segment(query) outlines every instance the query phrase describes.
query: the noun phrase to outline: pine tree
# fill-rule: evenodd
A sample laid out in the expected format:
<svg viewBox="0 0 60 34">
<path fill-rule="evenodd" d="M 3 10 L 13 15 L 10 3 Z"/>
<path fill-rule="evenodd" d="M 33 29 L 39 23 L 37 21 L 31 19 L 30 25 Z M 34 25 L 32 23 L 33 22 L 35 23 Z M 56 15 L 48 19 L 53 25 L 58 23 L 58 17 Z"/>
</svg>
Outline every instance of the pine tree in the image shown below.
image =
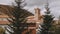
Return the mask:
<svg viewBox="0 0 60 34">
<path fill-rule="evenodd" d="M 49 6 L 48 2 L 47 5 L 45 7 L 46 11 L 43 19 L 44 20 L 42 25 L 40 26 L 42 27 L 41 31 L 42 29 L 41 34 L 49 34 L 49 30 L 52 25 L 52 22 L 54 17 L 50 14 L 50 10 L 48 9 L 51 9 L 47 6 Z"/>
<path fill-rule="evenodd" d="M 9 30 L 10 29 L 14 32 L 9 31 L 6 27 L 6 30 L 11 34 L 23 34 L 21 33 L 25 30 L 24 27 L 27 27 L 26 21 L 26 17 L 28 17 L 30 15 L 28 14 L 33 15 L 32 13 L 25 12 L 28 10 L 22 9 L 21 2 L 22 4 L 22 0 L 18 0 L 18 3 L 17 0 L 14 2 L 16 2 L 17 6 L 14 6 L 14 10 L 13 11 L 9 11 L 9 15 L 8 13 L 9 18 L 7 19 L 10 23 L 11 24 L 7 26 L 9 26 Z M 27 13 L 27 14 L 26 15 L 26 13 Z"/>
</svg>

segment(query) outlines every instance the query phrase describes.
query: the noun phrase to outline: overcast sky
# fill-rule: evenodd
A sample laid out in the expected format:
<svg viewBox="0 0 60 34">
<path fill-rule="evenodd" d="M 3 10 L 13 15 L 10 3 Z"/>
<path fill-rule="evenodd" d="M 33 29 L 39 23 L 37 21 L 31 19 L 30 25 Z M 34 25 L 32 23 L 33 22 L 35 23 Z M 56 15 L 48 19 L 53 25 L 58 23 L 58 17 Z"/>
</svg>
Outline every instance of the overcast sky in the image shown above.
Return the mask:
<svg viewBox="0 0 60 34">
<path fill-rule="evenodd" d="M 47 0 L 27 0 L 25 1 L 27 4 L 25 8 L 26 9 L 33 13 L 34 13 L 34 8 L 39 7 L 41 9 L 41 13 L 44 14 L 45 9 L 44 8 Z M 52 13 L 55 17 L 58 17 L 60 14 L 60 0 L 49 0 L 49 6 Z M 15 2 L 12 0 L 0 0 L 0 4 L 9 5 L 11 5 L 11 2 Z"/>
</svg>

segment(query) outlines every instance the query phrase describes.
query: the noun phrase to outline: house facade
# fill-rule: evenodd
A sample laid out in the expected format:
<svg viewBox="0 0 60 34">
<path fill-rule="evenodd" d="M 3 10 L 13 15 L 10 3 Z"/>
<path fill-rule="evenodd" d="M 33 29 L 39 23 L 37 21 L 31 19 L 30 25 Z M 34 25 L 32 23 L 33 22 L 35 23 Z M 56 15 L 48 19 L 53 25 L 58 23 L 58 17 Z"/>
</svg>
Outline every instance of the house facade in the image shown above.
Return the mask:
<svg viewBox="0 0 60 34">
<path fill-rule="evenodd" d="M 38 8 L 33 9 L 35 10 L 35 12 L 34 16 L 31 16 L 27 17 L 27 23 L 35 23 L 35 25 L 32 25 L 36 27 L 32 29 L 34 30 L 35 28 L 36 34 L 37 34 L 39 26 L 40 28 L 41 26 L 39 25 L 43 23 L 43 16 L 41 14 L 41 10 Z M 31 29 L 30 27 L 29 29 Z"/>
</svg>

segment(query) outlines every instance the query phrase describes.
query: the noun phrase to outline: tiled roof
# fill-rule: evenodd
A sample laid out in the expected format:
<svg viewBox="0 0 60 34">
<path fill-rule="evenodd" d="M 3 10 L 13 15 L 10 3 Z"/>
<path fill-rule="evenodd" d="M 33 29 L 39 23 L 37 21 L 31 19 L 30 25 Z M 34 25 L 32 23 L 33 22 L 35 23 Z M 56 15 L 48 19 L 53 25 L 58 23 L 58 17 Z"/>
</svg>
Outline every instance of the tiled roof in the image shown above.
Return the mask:
<svg viewBox="0 0 60 34">
<path fill-rule="evenodd" d="M 0 5 L 0 18 L 8 18 L 7 14 L 9 14 L 8 11 L 10 11 L 11 12 L 14 8 L 10 6 L 6 5 Z M 23 17 L 25 18 L 29 16 L 33 15 L 33 14 L 24 9 L 23 11 L 22 9 L 22 15 L 25 15 Z M 9 22 L 7 21 L 0 21 L 0 24 L 9 24 Z"/>
<path fill-rule="evenodd" d="M 7 15 L 8 14 L 13 11 L 14 11 L 14 7 L 13 7 L 6 5 L 0 5 L 0 12 L 2 12 L 2 13 Z M 22 16 L 26 18 L 27 17 L 33 15 L 32 13 L 24 9 L 20 9 L 22 10 L 21 14 L 26 16 Z"/>
</svg>

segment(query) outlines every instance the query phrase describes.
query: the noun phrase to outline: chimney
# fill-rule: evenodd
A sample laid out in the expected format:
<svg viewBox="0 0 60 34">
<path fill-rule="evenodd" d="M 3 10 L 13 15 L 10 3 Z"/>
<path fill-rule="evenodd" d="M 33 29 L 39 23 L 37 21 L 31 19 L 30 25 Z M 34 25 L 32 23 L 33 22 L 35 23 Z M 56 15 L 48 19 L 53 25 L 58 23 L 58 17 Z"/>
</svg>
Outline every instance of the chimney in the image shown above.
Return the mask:
<svg viewBox="0 0 60 34">
<path fill-rule="evenodd" d="M 40 18 L 39 19 L 40 15 L 40 9 L 39 8 L 35 8 L 35 13 L 34 17 L 35 15 L 35 20 L 39 20 Z"/>
</svg>

